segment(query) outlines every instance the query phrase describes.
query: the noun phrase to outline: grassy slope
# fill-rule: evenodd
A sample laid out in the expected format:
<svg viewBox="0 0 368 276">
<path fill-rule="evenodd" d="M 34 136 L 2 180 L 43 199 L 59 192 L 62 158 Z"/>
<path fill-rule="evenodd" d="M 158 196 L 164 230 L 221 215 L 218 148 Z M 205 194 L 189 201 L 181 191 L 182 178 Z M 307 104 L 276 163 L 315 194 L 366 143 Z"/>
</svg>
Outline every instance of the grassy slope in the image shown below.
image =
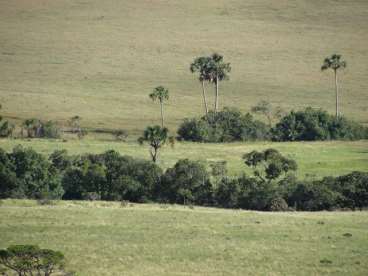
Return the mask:
<svg viewBox="0 0 368 276">
<path fill-rule="evenodd" d="M 247 169 L 241 159 L 242 155 L 253 150 L 263 150 L 270 147 L 276 148 L 286 155 L 296 160 L 299 167 L 298 173 L 299 177 L 303 177 L 307 174 L 318 177 L 332 175 L 340 175 L 348 173 L 355 170 L 368 171 L 368 141 L 345 142 L 337 141 L 332 142 L 310 142 L 276 143 L 265 142 L 249 143 L 211 144 L 189 143 L 176 143 L 174 148 L 166 147 L 162 149 L 159 161 L 159 165 L 164 168 L 172 166 L 178 159 L 187 158 L 194 160 L 213 161 L 226 160 L 231 174 L 238 174 Z M 149 159 L 148 146 L 140 146 L 135 142 L 122 143 L 114 142 L 91 140 L 86 139 L 81 141 L 75 140 L 70 140 L 67 142 L 48 140 L 33 140 L 29 141 L 21 140 L 0 140 L 0 147 L 10 151 L 14 146 L 20 144 L 26 147 L 32 147 L 41 153 L 48 154 L 57 149 L 67 149 L 70 154 L 93 153 L 100 153 L 112 149 L 119 151 L 122 154 Z"/>
<path fill-rule="evenodd" d="M 199 84 L 187 69 L 194 56 L 220 51 L 232 63 L 233 69 L 230 82 L 221 84 L 221 105 L 236 106 L 246 111 L 260 99 L 266 99 L 287 109 L 298 108 L 309 105 L 325 108 L 332 112 L 334 107 L 333 80 L 332 72 L 321 73 L 319 69 L 323 58 L 335 52 L 341 53 L 348 62 L 349 67 L 342 75 L 342 111 L 350 117 L 366 123 L 368 116 L 367 76 L 368 72 L 368 2 L 364 0 L 299 0 L 295 1 L 249 0 L 173 0 L 169 1 L 89 0 L 65 0 L 57 1 L 35 0 L 0 1 L 0 101 L 4 107 L 3 113 L 8 117 L 19 119 L 34 117 L 63 121 L 77 114 L 84 118 L 84 125 L 91 127 L 124 128 L 134 132 L 140 130 L 149 123 L 158 122 L 159 110 L 158 105 L 151 102 L 147 95 L 154 86 L 164 85 L 170 88 L 171 96 L 167 109 L 168 125 L 174 128 L 183 117 L 197 115 L 202 112 Z M 213 93 L 209 90 L 209 99 L 213 101 Z"/>
<path fill-rule="evenodd" d="M 368 243 L 367 238 L 368 212 L 266 213 L 203 208 L 190 209 L 177 206 L 143 205 L 136 205 L 123 208 L 116 203 L 62 202 L 55 206 L 38 206 L 32 201 L 6 201 L 0 209 L 0 248 L 13 244 L 38 244 L 43 247 L 60 250 L 65 253 L 69 269 L 77 271 L 81 275 L 329 275 L 367 275 L 368 271 Z M 331 264 L 322 264 L 320 260 L 330 260 Z M 353 237 L 344 237 L 344 233 L 350 233 Z"/>
</svg>

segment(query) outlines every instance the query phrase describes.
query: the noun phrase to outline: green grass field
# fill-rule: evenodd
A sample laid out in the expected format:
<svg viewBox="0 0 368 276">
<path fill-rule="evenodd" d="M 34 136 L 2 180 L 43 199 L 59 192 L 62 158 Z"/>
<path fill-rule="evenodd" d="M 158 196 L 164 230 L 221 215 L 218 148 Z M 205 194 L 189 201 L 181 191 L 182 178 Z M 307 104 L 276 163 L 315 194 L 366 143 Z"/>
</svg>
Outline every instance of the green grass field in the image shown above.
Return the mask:
<svg viewBox="0 0 368 276">
<path fill-rule="evenodd" d="M 209 162 L 214 161 L 227 161 L 229 173 L 233 175 L 237 175 L 245 171 L 249 173 L 241 158 L 243 154 L 255 150 L 263 150 L 271 147 L 277 149 L 283 154 L 296 160 L 299 167 L 298 176 L 302 178 L 306 177 L 306 175 L 318 177 L 334 175 L 333 176 L 345 174 L 354 171 L 368 171 L 368 140 L 363 141 L 347 142 L 340 141 L 326 142 L 288 142 L 278 143 L 264 142 L 242 143 L 213 144 L 191 143 L 183 143 L 177 142 L 173 148 L 167 146 L 163 148 L 160 155 L 158 164 L 165 169 L 174 165 L 177 160 L 185 158 L 193 160 L 200 160 Z M 71 140 L 64 142 L 57 140 L 34 139 L 29 141 L 23 140 L 6 139 L 0 140 L 0 147 L 8 151 L 18 144 L 32 148 L 41 153 L 48 155 L 58 149 L 65 149 L 71 154 L 94 153 L 101 153 L 108 150 L 113 149 L 122 154 L 140 158 L 149 159 L 148 146 L 141 146 L 134 142 L 128 142 L 100 141 L 93 138 L 91 140 L 87 139 L 81 140 Z"/>
<path fill-rule="evenodd" d="M 347 116 L 364 123 L 368 121 L 368 47 L 368 2 L 364 0 L 299 0 L 295 1 L 251 0 L 172 0 L 168 1 L 90 0 L 64 0 L 56 1 L 34 0 L 0 1 L 0 102 L 4 108 L 2 112 L 5 116 L 17 121 L 32 117 L 57 120 L 63 122 L 75 115 L 83 117 L 83 126 L 97 128 L 122 128 L 134 133 L 140 131 L 148 124 L 159 122 L 159 106 L 149 100 L 148 95 L 155 86 L 164 85 L 170 89 L 171 97 L 167 107 L 167 123 L 173 130 L 183 118 L 203 114 L 199 84 L 189 71 L 189 65 L 194 57 L 219 51 L 232 65 L 231 81 L 221 84 L 220 97 L 220 106 L 234 106 L 246 110 L 263 98 L 288 110 L 312 106 L 334 111 L 333 72 L 320 72 L 321 61 L 327 56 L 335 52 L 342 54 L 349 66 L 341 75 L 341 110 Z M 213 93 L 209 90 L 209 100 L 213 102 Z"/>
<path fill-rule="evenodd" d="M 169 205 L 130 205 L 122 208 L 118 203 L 96 202 L 60 202 L 53 206 L 39 206 L 33 201 L 5 200 L 0 208 L 0 247 L 6 247 L 12 244 L 37 244 L 43 247 L 62 251 L 66 256 L 68 269 L 76 271 L 80 275 L 278 275 L 368 275 L 368 242 L 367 238 L 368 220 L 368 212 L 266 213 L 193 207 L 193 209 Z M 347 232 L 353 236 L 348 237 Z"/>
</svg>

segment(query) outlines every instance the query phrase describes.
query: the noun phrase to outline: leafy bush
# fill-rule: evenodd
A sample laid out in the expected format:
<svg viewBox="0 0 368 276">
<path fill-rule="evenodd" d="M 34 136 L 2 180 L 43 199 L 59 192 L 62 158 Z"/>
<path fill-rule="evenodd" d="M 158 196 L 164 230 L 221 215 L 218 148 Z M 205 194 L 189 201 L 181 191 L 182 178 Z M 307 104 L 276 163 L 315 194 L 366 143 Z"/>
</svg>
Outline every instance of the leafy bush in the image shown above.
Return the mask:
<svg viewBox="0 0 368 276">
<path fill-rule="evenodd" d="M 223 178 L 218 185 L 216 190 L 215 193 L 216 204 L 222 207 L 227 208 L 238 208 L 239 206 L 239 200 L 241 189 L 238 179 L 224 178 Z"/>
<path fill-rule="evenodd" d="M 213 190 L 208 173 L 205 166 L 201 163 L 197 161 L 191 161 L 187 159 L 177 161 L 173 168 L 169 168 L 165 173 L 162 178 L 161 186 L 159 188 L 159 195 L 162 200 L 174 203 L 187 204 L 199 204 L 204 205 L 212 203 L 212 196 Z"/>
<path fill-rule="evenodd" d="M 326 210 L 330 210 L 341 207 L 338 204 L 341 198 L 341 194 L 333 189 L 335 178 L 331 177 L 327 177 L 322 180 L 310 182 L 300 183 L 297 185 L 295 190 L 289 199 L 289 204 L 292 206 L 296 206 L 297 210 L 314 211 Z"/>
<path fill-rule="evenodd" d="M 360 172 L 352 172 L 352 173 L 342 176 L 336 178 L 334 183 L 333 188 L 337 191 L 342 195 L 339 203 L 341 207 L 345 208 L 356 209 L 356 208 L 361 209 L 368 206 L 368 173 Z"/>
<path fill-rule="evenodd" d="M 29 276 L 34 275 L 41 275 L 48 276 L 53 274 L 60 275 L 67 275 L 64 269 L 64 256 L 61 252 L 48 249 L 41 249 L 37 246 L 33 245 L 13 245 L 5 249 L 0 250 L 0 265 L 5 271 L 10 270 L 15 272 L 19 275 Z"/>
<path fill-rule="evenodd" d="M 100 154 L 87 154 L 79 156 L 69 156 L 66 151 L 56 151 L 47 159 L 31 149 L 25 149 L 19 146 L 8 153 L 0 148 L 0 198 L 27 198 L 39 200 L 39 204 L 49 204 L 54 199 L 103 200 L 112 200 L 138 202 L 156 202 L 218 206 L 228 208 L 236 208 L 271 211 L 285 211 L 291 206 L 297 210 L 314 211 L 340 209 L 362 209 L 368 207 L 368 173 L 355 172 L 339 177 L 326 177 L 320 180 L 308 181 L 297 181 L 296 176 L 289 173 L 296 170 L 296 162 L 283 156 L 277 151 L 271 148 L 261 152 L 254 151 L 244 156 L 245 164 L 253 168 L 254 174 L 251 178 L 245 174 L 237 178 L 228 178 L 226 170 L 226 162 L 211 163 L 208 169 L 203 163 L 186 159 L 180 160 L 163 174 L 161 170 L 155 163 L 121 155 L 113 150 Z"/>
<path fill-rule="evenodd" d="M 139 160 L 126 156 L 122 156 L 114 151 L 108 151 L 104 153 L 95 155 L 90 154 L 74 158 L 73 164 L 65 171 L 63 179 L 63 185 L 65 192 L 64 199 L 84 199 L 86 195 L 93 192 L 98 194 L 100 199 L 105 200 L 127 200 L 135 202 L 144 202 L 152 200 L 156 187 L 160 181 L 162 172 L 160 168 L 152 162 Z"/>
<path fill-rule="evenodd" d="M 288 211 L 289 209 L 289 207 L 287 203 L 284 199 L 285 198 L 280 197 L 276 197 L 271 200 L 269 208 L 270 211 Z"/>
<path fill-rule="evenodd" d="M 55 138 L 53 139 L 59 138 L 61 137 L 60 130 L 60 129 L 55 122 L 51 121 L 46 121 L 48 122 L 42 123 L 42 133 L 41 137 L 48 138 Z"/>
<path fill-rule="evenodd" d="M 185 119 L 183 123 L 179 126 L 178 133 L 178 139 L 183 140 L 199 142 L 226 142 L 237 141 L 260 140 L 269 139 L 269 129 L 266 124 L 265 124 L 260 121 L 255 120 L 251 114 L 243 114 L 237 109 L 224 108 L 222 111 L 216 113 L 214 112 L 209 112 L 208 115 L 201 118 Z"/>
<path fill-rule="evenodd" d="M 302 111 L 292 111 L 280 120 L 272 130 L 272 139 L 276 141 L 302 141 L 325 140 L 339 139 L 348 140 L 364 139 L 368 137 L 368 129 L 354 122 L 350 121 L 343 117 L 339 117 L 337 118 L 320 109 L 314 109 L 309 107 Z"/>
<path fill-rule="evenodd" d="M 50 199 L 59 199 L 63 195 L 63 191 L 59 174 L 51 165 L 45 157 L 30 149 L 25 149 L 20 146 L 14 148 L 10 154 L 0 151 L 0 178 L 2 181 L 0 191 L 0 197 L 30 198 L 35 199 L 49 198 Z"/>
<path fill-rule="evenodd" d="M 7 121 L 4 121 L 0 115 L 0 137 L 3 138 L 7 137 L 11 137 L 13 133 L 15 127 Z"/>
<path fill-rule="evenodd" d="M 52 121 L 42 122 L 41 120 L 37 119 L 28 119 L 23 122 L 23 128 L 22 132 L 23 136 L 27 137 L 28 138 L 60 138 L 60 130 L 56 123 Z"/>
</svg>

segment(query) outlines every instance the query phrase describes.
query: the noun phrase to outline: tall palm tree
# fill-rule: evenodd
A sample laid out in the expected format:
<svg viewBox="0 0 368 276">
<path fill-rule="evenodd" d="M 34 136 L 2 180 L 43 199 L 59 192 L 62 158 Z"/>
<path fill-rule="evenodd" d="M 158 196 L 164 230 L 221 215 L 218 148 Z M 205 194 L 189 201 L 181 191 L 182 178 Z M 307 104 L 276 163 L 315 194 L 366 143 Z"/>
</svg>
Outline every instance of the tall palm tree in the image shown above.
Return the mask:
<svg viewBox="0 0 368 276">
<path fill-rule="evenodd" d="M 155 88 L 151 94 L 149 94 L 149 97 L 154 101 L 158 100 L 160 104 L 161 116 L 161 126 L 164 127 L 164 114 L 163 105 L 164 101 L 169 99 L 169 93 L 168 89 L 167 89 L 162 86 L 159 86 Z"/>
<path fill-rule="evenodd" d="M 344 69 L 347 65 L 346 61 L 341 60 L 341 55 L 335 54 L 334 54 L 330 57 L 325 58 L 324 62 L 321 68 L 322 71 L 329 69 L 331 69 L 334 71 L 335 83 L 336 103 L 336 119 L 339 115 L 339 89 L 338 84 L 337 71 L 340 69 Z"/>
<path fill-rule="evenodd" d="M 219 91 L 219 82 L 224 80 L 228 80 L 229 78 L 228 73 L 230 73 L 231 69 L 230 63 L 225 63 L 223 60 L 223 56 L 216 53 L 213 53 L 211 57 L 211 61 L 209 65 L 210 69 L 209 67 L 211 78 L 210 76 L 211 80 L 215 85 L 215 108 L 214 108 L 216 113 L 218 111 Z"/>
<path fill-rule="evenodd" d="M 193 74 L 198 72 L 198 79 L 201 83 L 202 87 L 202 93 L 206 117 L 208 113 L 208 108 L 206 96 L 205 86 L 205 82 L 211 80 L 210 76 L 209 67 L 209 66 L 211 59 L 210 57 L 199 57 L 194 60 L 194 61 L 190 66 L 190 70 Z"/>
</svg>

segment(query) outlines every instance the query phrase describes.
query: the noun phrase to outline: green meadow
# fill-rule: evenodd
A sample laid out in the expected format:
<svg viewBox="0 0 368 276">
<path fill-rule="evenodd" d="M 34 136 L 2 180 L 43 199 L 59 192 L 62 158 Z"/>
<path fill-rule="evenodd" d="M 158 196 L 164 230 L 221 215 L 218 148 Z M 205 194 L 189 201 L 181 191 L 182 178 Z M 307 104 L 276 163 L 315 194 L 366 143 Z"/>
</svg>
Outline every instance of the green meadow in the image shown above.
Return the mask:
<svg viewBox="0 0 368 276">
<path fill-rule="evenodd" d="M 5 247 L 11 244 L 37 244 L 43 247 L 65 252 L 68 270 L 76 271 L 79 275 L 243 275 L 367 275 L 368 242 L 367 238 L 368 212 L 314 212 L 268 213 L 195 207 L 193 209 L 172 205 L 149 205 L 133 204 L 123 207 L 119 203 L 97 202 L 60 202 L 50 206 L 40 206 L 34 201 L 5 200 L 0 208 L 0 247 Z"/>
</svg>

